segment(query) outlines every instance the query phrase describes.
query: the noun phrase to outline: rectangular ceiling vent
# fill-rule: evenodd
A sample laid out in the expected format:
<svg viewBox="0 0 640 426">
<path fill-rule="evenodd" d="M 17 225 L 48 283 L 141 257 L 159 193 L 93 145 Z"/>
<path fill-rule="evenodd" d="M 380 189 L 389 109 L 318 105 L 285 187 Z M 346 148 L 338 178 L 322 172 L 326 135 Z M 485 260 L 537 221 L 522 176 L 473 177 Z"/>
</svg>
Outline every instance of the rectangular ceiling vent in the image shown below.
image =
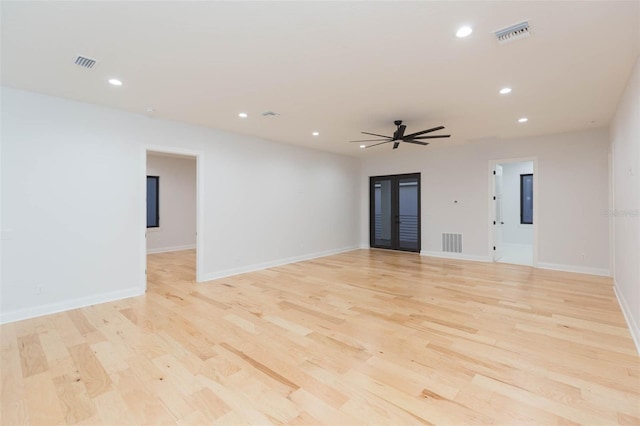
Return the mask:
<svg viewBox="0 0 640 426">
<path fill-rule="evenodd" d="M 269 117 L 278 116 L 279 114 L 273 111 L 266 111 L 261 113 L 261 115 L 265 117 Z"/>
<path fill-rule="evenodd" d="M 530 27 L 527 21 L 521 23 L 496 31 L 495 34 L 497 38 L 499 44 L 504 44 L 523 38 L 530 36 Z"/>
<path fill-rule="evenodd" d="M 91 59 L 83 56 L 78 56 L 75 61 L 75 64 L 82 67 L 91 69 L 96 63 L 96 60 Z"/>
</svg>

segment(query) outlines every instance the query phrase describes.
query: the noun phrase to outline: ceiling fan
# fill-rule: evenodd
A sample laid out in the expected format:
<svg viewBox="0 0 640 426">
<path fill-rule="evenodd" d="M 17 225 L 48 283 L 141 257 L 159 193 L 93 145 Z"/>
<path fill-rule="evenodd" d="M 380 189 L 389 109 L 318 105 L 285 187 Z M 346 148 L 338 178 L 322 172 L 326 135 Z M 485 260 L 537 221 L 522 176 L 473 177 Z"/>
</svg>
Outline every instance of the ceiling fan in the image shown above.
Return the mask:
<svg viewBox="0 0 640 426">
<path fill-rule="evenodd" d="M 397 129 L 393 134 L 393 136 L 388 136 L 365 132 L 360 132 L 363 134 L 381 137 L 382 139 L 361 140 L 355 141 L 348 141 L 356 143 L 369 142 L 380 142 L 372 145 L 366 146 L 368 148 L 391 142 L 394 142 L 393 149 L 397 149 L 401 141 L 402 142 L 410 143 L 427 146 L 429 142 L 423 142 L 424 139 L 444 138 L 448 138 L 452 135 L 438 135 L 420 136 L 428 133 L 444 129 L 444 127 L 440 126 L 406 135 L 404 134 L 406 126 L 402 124 L 402 120 L 395 120 L 394 123 L 397 127 Z"/>
</svg>

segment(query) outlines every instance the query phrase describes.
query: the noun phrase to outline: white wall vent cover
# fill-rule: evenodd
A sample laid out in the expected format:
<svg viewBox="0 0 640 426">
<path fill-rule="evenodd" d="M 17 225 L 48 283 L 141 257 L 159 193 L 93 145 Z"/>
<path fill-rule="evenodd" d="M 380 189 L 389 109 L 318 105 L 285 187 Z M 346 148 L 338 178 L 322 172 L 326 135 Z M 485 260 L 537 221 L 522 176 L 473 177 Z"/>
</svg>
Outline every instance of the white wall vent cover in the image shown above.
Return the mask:
<svg viewBox="0 0 640 426">
<path fill-rule="evenodd" d="M 91 59 L 83 56 L 78 56 L 75 61 L 75 64 L 82 67 L 91 69 L 96 63 L 96 60 Z"/>
<path fill-rule="evenodd" d="M 442 233 L 442 251 L 445 252 L 458 253 L 462 253 L 462 234 L 458 233 Z"/>
<path fill-rule="evenodd" d="M 530 30 L 529 23 L 526 21 L 497 31 L 496 30 L 495 34 L 498 40 L 498 44 L 503 44 L 507 43 L 523 38 L 530 36 Z"/>
</svg>

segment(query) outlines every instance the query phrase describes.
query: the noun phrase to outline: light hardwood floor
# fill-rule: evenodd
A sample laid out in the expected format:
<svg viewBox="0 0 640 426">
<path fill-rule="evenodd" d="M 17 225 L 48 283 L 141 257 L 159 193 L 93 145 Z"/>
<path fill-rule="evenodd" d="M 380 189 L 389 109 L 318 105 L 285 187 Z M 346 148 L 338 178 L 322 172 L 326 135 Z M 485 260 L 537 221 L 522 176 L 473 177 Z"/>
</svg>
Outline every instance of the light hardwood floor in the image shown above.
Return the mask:
<svg viewBox="0 0 640 426">
<path fill-rule="evenodd" d="M 522 266 L 455 261 L 421 257 L 414 254 L 373 250 L 356 251 L 199 284 L 194 283 L 194 251 L 149 255 L 149 282 L 147 295 L 1 326 L 2 357 L 1 424 L 280 424 L 380 425 L 421 424 L 640 424 L 640 361 L 613 293 L 610 278 L 539 270 Z"/>
</svg>

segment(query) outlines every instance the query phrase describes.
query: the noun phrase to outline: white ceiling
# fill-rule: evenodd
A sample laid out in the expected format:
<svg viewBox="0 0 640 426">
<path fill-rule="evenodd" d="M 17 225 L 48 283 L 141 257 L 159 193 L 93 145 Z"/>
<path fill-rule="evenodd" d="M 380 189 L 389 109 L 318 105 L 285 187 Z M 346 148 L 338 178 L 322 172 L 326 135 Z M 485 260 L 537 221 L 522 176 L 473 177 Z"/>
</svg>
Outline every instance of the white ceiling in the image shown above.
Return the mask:
<svg viewBox="0 0 640 426">
<path fill-rule="evenodd" d="M 609 123 L 640 50 L 640 1 L 562 2 L 523 1 L 423 2 L 20 2 L 2 1 L 1 84 L 122 109 L 142 114 L 151 106 L 156 116 L 349 155 L 361 155 L 378 150 L 390 150 L 389 145 L 363 150 L 347 140 L 361 139 L 360 130 L 391 135 L 394 119 L 404 119 L 408 133 L 443 124 L 453 138 L 432 143 L 449 143 L 491 137 L 510 138 L 605 126 Z M 532 37 L 498 46 L 493 31 L 528 19 Z M 98 64 L 89 71 L 73 64 L 78 54 L 98 60 Z M 454 36 L 457 29 L 465 23 L 475 30 L 471 36 L 461 39 Z M 281 115 L 265 119 L 259 113 L 270 109 Z M 514 89 L 510 95 L 500 96 L 497 91 L 507 85 Z M 114 76 L 125 83 L 119 88 L 106 83 Z M 245 120 L 236 116 L 242 110 L 250 115 Z M 530 119 L 525 125 L 516 120 L 523 115 Z M 404 146 L 400 149 L 429 149 L 418 146 Z"/>
</svg>

